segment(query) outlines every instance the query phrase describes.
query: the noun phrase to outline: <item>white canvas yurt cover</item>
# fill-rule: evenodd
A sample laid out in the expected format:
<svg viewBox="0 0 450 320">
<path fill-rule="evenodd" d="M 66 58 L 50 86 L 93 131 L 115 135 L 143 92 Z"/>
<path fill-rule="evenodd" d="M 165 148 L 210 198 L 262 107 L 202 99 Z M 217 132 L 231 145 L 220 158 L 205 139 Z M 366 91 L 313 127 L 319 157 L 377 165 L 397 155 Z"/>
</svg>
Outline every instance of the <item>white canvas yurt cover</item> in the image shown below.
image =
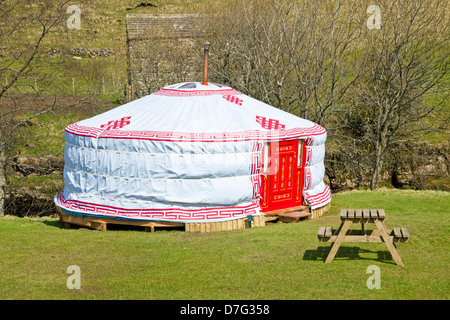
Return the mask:
<svg viewBox="0 0 450 320">
<path fill-rule="evenodd" d="M 323 183 L 326 130 L 312 122 L 287 113 L 243 94 L 229 87 L 215 84 L 202 85 L 198 81 L 167 86 L 157 92 L 88 119 L 69 125 L 65 130 L 65 160 L 64 175 L 65 185 L 63 191 L 55 197 L 55 203 L 65 212 L 74 215 L 91 215 L 122 219 L 185 222 L 209 222 L 222 221 L 260 214 L 259 200 L 261 185 L 262 150 L 264 142 L 298 139 L 306 139 L 306 158 L 304 166 L 303 201 L 314 209 L 325 205 L 331 201 L 330 189 Z"/>
</svg>

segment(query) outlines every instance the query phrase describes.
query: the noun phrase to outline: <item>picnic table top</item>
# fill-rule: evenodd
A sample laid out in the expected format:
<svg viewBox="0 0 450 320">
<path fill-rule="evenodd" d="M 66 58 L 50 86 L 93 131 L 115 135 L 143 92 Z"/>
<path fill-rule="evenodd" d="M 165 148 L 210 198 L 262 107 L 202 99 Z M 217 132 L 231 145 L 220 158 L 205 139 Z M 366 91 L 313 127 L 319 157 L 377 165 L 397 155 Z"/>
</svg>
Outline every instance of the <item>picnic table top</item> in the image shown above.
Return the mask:
<svg viewBox="0 0 450 320">
<path fill-rule="evenodd" d="M 341 211 L 340 216 L 341 220 L 358 220 L 354 222 L 356 222 L 360 221 L 367 222 L 373 222 L 376 220 L 380 220 L 382 221 L 386 219 L 386 215 L 384 211 L 384 209 L 341 209 Z"/>
</svg>

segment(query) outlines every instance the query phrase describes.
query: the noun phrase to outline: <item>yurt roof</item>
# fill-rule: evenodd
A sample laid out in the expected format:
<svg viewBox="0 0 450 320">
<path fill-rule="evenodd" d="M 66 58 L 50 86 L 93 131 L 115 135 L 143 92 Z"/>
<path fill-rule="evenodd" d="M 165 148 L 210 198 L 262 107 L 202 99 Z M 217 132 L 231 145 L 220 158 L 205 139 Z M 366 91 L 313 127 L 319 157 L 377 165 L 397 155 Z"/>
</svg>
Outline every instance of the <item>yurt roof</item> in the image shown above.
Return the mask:
<svg viewBox="0 0 450 320">
<path fill-rule="evenodd" d="M 241 93 L 230 87 L 213 83 L 204 85 L 199 82 L 184 82 L 164 87 L 154 93 L 128 103 L 88 119 L 78 122 L 67 127 L 66 131 L 74 134 L 99 138 L 124 138 L 175 141 L 220 141 L 267 140 L 291 139 L 325 134 L 325 129 L 314 123 L 288 113 Z"/>
</svg>

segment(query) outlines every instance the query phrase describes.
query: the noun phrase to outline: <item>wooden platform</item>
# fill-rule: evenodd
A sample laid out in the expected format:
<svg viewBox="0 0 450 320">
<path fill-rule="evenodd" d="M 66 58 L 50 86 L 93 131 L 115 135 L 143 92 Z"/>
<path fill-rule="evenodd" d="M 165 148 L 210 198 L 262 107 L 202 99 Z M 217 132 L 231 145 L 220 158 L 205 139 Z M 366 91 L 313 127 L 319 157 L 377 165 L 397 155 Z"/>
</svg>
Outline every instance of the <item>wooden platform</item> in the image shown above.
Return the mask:
<svg viewBox="0 0 450 320">
<path fill-rule="evenodd" d="M 94 229 L 102 231 L 107 230 L 107 225 L 120 225 L 137 226 L 145 228 L 145 231 L 149 231 L 154 232 L 156 227 L 162 227 L 166 228 L 175 227 L 183 227 L 185 223 L 165 222 L 141 221 L 124 220 L 116 219 L 111 219 L 103 217 L 81 216 L 75 216 L 67 214 L 58 207 L 61 222 L 67 230 L 73 225 Z"/>
<path fill-rule="evenodd" d="M 156 228 L 183 228 L 187 232 L 211 232 L 231 230 L 265 226 L 266 222 L 274 221 L 285 222 L 298 222 L 304 219 L 316 218 L 320 216 L 324 213 L 329 210 L 329 205 L 315 210 L 310 210 L 309 206 L 301 206 L 267 212 L 260 212 L 263 214 L 256 216 L 250 216 L 243 218 L 229 221 L 217 222 L 190 223 L 155 221 L 141 221 L 121 219 L 111 219 L 106 217 L 80 216 L 70 215 L 64 212 L 61 208 L 57 207 L 60 216 L 60 220 L 65 228 L 69 228 L 73 225 L 99 230 L 107 230 L 109 225 L 120 225 L 142 227 L 145 231 L 154 232 Z"/>
<path fill-rule="evenodd" d="M 307 220 L 311 219 L 312 215 L 310 211 L 309 206 L 300 206 L 296 207 L 293 207 L 285 209 L 275 210 L 271 211 L 263 212 L 266 217 L 266 221 L 271 221 L 290 222 L 298 222 L 302 219 L 307 219 Z"/>
<path fill-rule="evenodd" d="M 108 225 L 121 225 L 142 227 L 145 231 L 154 232 L 156 228 L 184 228 L 186 232 L 211 232 L 241 229 L 264 226 L 265 222 L 264 215 L 256 216 L 252 216 L 234 220 L 219 222 L 191 223 L 152 221 L 140 221 L 120 219 L 111 219 L 104 217 L 80 216 L 69 215 L 57 206 L 60 217 L 60 221 L 67 230 L 73 225 L 104 231 L 108 229 Z"/>
<path fill-rule="evenodd" d="M 314 209 L 311 210 L 312 216 L 313 219 L 321 217 L 323 215 L 330 210 L 331 206 L 331 203 L 328 203 L 328 204 L 322 207 L 321 207 Z"/>
<path fill-rule="evenodd" d="M 298 222 L 305 219 L 308 220 L 318 218 L 323 215 L 330 210 L 330 203 L 320 208 L 312 209 L 308 206 L 303 205 L 301 206 L 284 209 L 262 212 L 265 216 L 266 222 L 276 221 L 283 222 Z"/>
<path fill-rule="evenodd" d="M 193 223 L 185 223 L 185 232 L 211 232 L 233 230 L 240 229 L 244 229 L 254 227 L 260 227 L 265 226 L 265 219 L 263 215 L 258 216 L 253 216 L 239 219 L 220 222 Z"/>
</svg>

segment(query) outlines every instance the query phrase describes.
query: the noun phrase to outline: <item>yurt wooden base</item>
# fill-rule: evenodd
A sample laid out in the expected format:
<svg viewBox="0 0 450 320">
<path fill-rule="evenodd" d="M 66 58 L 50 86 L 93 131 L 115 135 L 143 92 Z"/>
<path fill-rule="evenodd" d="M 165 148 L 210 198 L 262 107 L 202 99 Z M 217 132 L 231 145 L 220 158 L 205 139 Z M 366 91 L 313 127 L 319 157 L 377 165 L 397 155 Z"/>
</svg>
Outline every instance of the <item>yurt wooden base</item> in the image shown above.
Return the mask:
<svg viewBox="0 0 450 320">
<path fill-rule="evenodd" d="M 328 203 L 328 204 L 322 207 L 315 209 L 311 210 L 312 218 L 317 218 L 323 215 L 330 210 L 331 204 L 332 203 Z"/>
<path fill-rule="evenodd" d="M 61 222 L 67 230 L 72 226 L 70 225 L 75 225 L 103 231 L 107 229 L 107 225 L 120 225 L 137 226 L 145 228 L 145 231 L 149 231 L 154 232 L 156 227 L 183 227 L 184 223 L 165 222 L 143 221 L 135 221 L 127 220 L 111 219 L 102 217 L 82 216 L 76 216 L 70 215 L 64 212 L 58 207 Z"/>
<path fill-rule="evenodd" d="M 241 229 L 264 226 L 265 224 L 265 219 L 264 215 L 252 217 L 251 222 L 247 217 L 240 219 L 220 222 L 196 223 L 165 222 L 161 221 L 137 221 L 127 220 L 111 219 L 103 217 L 81 216 L 76 216 L 67 214 L 61 208 L 57 207 L 60 216 L 60 220 L 64 227 L 64 228 L 69 229 L 73 225 L 104 231 L 107 230 L 107 225 L 117 225 L 136 226 L 145 228 L 145 231 L 154 232 L 156 228 L 163 228 L 184 227 L 186 232 L 210 232 L 230 230 Z"/>
<path fill-rule="evenodd" d="M 209 232 L 224 231 L 229 230 L 244 229 L 254 227 L 261 227 L 265 226 L 265 218 L 263 214 L 259 216 L 252 216 L 252 222 L 247 217 L 245 218 L 239 219 L 220 222 L 196 223 L 185 223 L 185 231 L 188 232 L 202 232 L 200 233 Z"/>
<path fill-rule="evenodd" d="M 322 207 L 311 210 L 309 206 L 301 206 L 265 212 L 264 213 L 266 217 L 265 219 L 266 221 L 289 222 L 298 222 L 305 219 L 309 220 L 313 218 L 318 218 L 323 215 L 330 210 L 330 202 L 328 204 Z"/>
<path fill-rule="evenodd" d="M 273 221 L 277 220 L 281 222 L 297 222 L 301 219 L 305 218 L 309 220 L 312 215 L 309 209 L 309 206 L 299 206 L 295 207 L 263 212 L 266 216 L 266 221 Z"/>
<path fill-rule="evenodd" d="M 145 231 L 154 232 L 156 228 L 184 228 L 186 232 L 196 232 L 203 233 L 251 228 L 252 227 L 262 227 L 266 225 L 266 222 L 298 222 L 303 219 L 319 218 L 330 209 L 330 203 L 325 206 L 311 211 L 308 206 L 303 206 L 292 208 L 267 212 L 262 215 L 257 216 L 247 217 L 241 219 L 219 222 L 193 223 L 189 223 L 154 221 L 139 221 L 112 219 L 103 217 L 81 216 L 77 216 L 66 214 L 61 208 L 57 207 L 60 217 L 60 221 L 67 230 L 73 225 L 104 231 L 108 225 L 121 225 L 142 227 Z"/>
</svg>

